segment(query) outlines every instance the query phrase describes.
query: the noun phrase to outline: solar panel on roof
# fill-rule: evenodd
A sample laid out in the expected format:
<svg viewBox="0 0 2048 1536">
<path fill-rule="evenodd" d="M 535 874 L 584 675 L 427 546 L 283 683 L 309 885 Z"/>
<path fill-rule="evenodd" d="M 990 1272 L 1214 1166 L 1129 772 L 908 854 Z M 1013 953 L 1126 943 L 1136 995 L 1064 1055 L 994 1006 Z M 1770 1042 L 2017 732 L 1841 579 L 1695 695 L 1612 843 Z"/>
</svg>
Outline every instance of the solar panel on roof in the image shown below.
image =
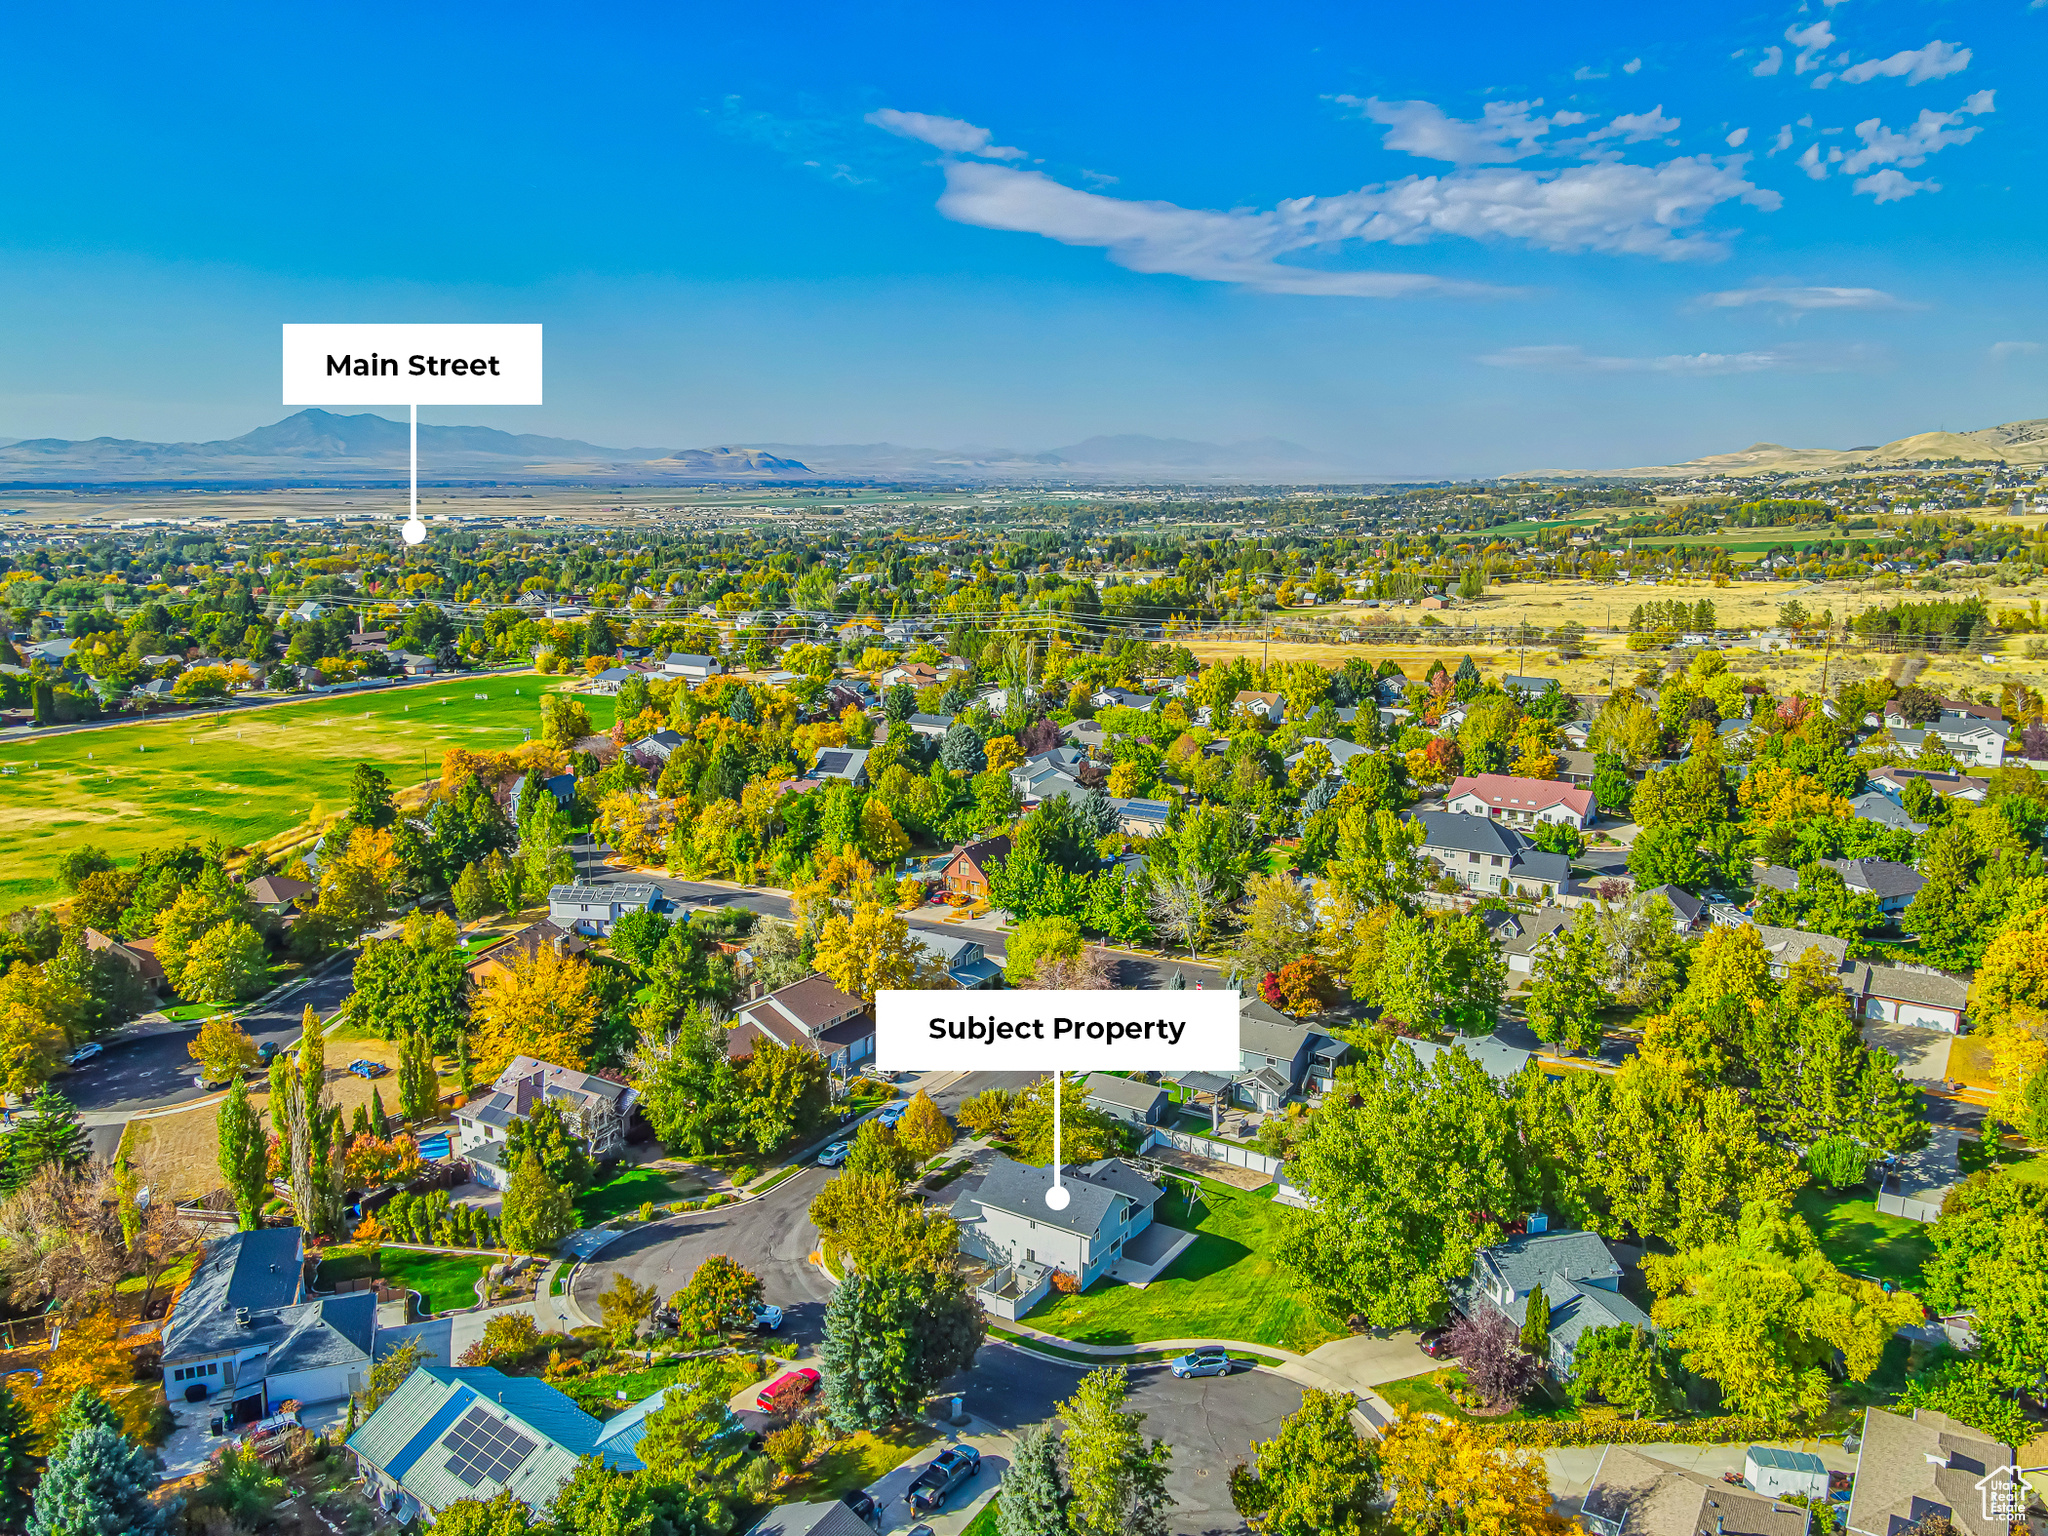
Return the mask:
<svg viewBox="0 0 2048 1536">
<path fill-rule="evenodd" d="M 472 1408 L 443 1439 L 442 1446 L 452 1452 L 444 1468 L 470 1488 L 476 1488 L 487 1477 L 501 1484 L 537 1449 L 539 1444 L 481 1408 Z"/>
</svg>

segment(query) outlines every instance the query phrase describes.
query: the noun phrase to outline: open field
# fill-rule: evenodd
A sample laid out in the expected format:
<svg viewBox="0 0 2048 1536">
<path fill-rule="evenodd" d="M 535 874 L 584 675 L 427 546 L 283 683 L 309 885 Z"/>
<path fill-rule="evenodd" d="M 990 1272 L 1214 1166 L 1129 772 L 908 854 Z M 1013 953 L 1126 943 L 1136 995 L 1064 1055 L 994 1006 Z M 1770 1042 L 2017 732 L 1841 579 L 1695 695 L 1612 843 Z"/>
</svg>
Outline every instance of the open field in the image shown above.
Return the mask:
<svg viewBox="0 0 2048 1536">
<path fill-rule="evenodd" d="M 517 745 L 538 725 L 538 694 L 554 684 L 532 673 L 480 676 L 379 694 L 341 696 L 265 709 L 85 731 L 0 743 L 0 764 L 13 770 L 0 778 L 0 897 L 12 902 L 49 900 L 60 894 L 53 873 L 60 856 L 84 842 L 94 843 L 126 862 L 145 847 L 170 838 L 217 836 L 244 847 L 345 808 L 348 778 L 359 760 L 384 768 L 400 789 L 432 775 L 451 746 L 501 750 Z M 610 726 L 609 702 L 593 696 L 583 700 L 599 730 Z"/>
</svg>

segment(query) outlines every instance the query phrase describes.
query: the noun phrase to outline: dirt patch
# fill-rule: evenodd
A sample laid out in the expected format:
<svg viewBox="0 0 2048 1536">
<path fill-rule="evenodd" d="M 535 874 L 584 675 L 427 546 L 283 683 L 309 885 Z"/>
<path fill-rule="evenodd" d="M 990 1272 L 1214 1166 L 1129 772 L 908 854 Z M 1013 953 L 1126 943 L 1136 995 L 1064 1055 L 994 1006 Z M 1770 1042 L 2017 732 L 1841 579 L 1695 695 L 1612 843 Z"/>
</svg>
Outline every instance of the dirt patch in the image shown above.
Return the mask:
<svg viewBox="0 0 2048 1536">
<path fill-rule="evenodd" d="M 1255 1189 L 1272 1182 L 1270 1175 L 1182 1152 L 1172 1147 L 1155 1147 L 1144 1155 L 1150 1160 L 1242 1189 Z"/>
</svg>

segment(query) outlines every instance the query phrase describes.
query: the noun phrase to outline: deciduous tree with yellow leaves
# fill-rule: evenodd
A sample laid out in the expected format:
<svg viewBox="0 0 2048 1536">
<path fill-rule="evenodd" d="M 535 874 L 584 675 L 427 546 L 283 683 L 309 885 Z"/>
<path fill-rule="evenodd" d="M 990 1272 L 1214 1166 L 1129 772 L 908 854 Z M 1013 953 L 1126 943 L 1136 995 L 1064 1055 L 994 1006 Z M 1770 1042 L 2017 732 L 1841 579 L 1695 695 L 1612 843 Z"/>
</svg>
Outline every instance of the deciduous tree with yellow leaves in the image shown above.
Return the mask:
<svg viewBox="0 0 2048 1536">
<path fill-rule="evenodd" d="M 474 1054 L 483 1078 L 494 1078 L 515 1055 L 526 1054 L 557 1065 L 581 1069 L 585 1064 L 598 1006 L 586 962 L 559 954 L 550 946 L 540 945 L 530 952 L 514 955 L 506 969 L 493 975 L 477 995 L 470 1011 L 476 1036 Z"/>
<path fill-rule="evenodd" d="M 836 913 L 819 926 L 814 951 L 814 967 L 843 992 L 872 1003 L 877 990 L 888 988 L 918 988 L 935 986 L 944 974 L 943 960 L 913 935 L 901 914 L 868 902 L 857 906 L 851 917 Z"/>
<path fill-rule="evenodd" d="M 1392 1500 L 1391 1515 L 1395 1529 L 1421 1536 L 1565 1536 L 1576 1529 L 1572 1521 L 1554 1513 L 1541 1453 L 1485 1443 L 1467 1427 L 1433 1417 L 1404 1413 L 1379 1443 L 1380 1473 Z"/>
</svg>

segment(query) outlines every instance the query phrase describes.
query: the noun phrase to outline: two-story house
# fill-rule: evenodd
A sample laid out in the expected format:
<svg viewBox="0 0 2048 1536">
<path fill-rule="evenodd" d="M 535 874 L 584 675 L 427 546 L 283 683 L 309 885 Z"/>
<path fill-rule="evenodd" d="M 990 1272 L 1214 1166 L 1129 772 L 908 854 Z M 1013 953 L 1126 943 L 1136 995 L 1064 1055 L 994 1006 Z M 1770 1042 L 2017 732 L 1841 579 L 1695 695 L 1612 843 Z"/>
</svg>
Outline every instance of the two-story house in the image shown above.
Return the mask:
<svg viewBox="0 0 2048 1536">
<path fill-rule="evenodd" d="M 913 928 L 909 937 L 935 962 L 944 966 L 947 978 L 953 985 L 964 990 L 979 990 L 994 987 L 1002 975 L 1002 968 L 987 958 L 982 944 L 961 934 Z"/>
<path fill-rule="evenodd" d="M 209 1404 L 245 1424 L 269 1416 L 285 1400 L 311 1404 L 338 1401 L 362 1390 L 368 1379 L 377 1333 L 377 1296 L 368 1290 L 337 1296 L 310 1296 L 306 1290 L 303 1234 L 298 1227 L 272 1227 L 233 1233 L 210 1243 L 163 1323 L 161 1359 L 165 1394 L 172 1403 Z"/>
<path fill-rule="evenodd" d="M 1999 767 L 2002 763 L 2013 733 L 2009 722 L 1945 710 L 1940 718 L 1920 727 L 1911 726 L 1887 727 L 1887 736 L 1903 751 L 1917 753 L 1931 740 L 1939 744 L 1963 767 Z"/>
<path fill-rule="evenodd" d="M 1006 834 L 956 847 L 946 861 L 940 872 L 940 888 L 949 895 L 968 900 L 985 901 L 989 899 L 989 878 L 991 867 L 1007 858 L 1011 849 L 1011 838 Z"/>
<path fill-rule="evenodd" d="M 628 912 L 644 910 L 659 911 L 663 900 L 658 887 L 652 883 L 626 882 L 591 883 L 578 881 L 549 888 L 549 921 L 564 931 L 608 938 L 616 921 Z"/>
<path fill-rule="evenodd" d="M 455 1111 L 457 1130 L 455 1151 L 471 1161 L 478 1182 L 501 1190 L 509 1185 L 510 1170 L 504 1162 L 503 1147 L 513 1124 L 525 1120 L 544 1099 L 560 1108 L 565 1122 L 595 1162 L 618 1157 L 623 1152 L 628 1121 L 638 1096 L 634 1087 L 595 1075 L 521 1055 L 514 1057 L 490 1087 Z"/>
<path fill-rule="evenodd" d="M 1553 901 L 1568 883 L 1570 863 L 1566 855 L 1543 852 L 1522 832 L 1489 818 L 1448 811 L 1420 811 L 1409 813 L 1424 826 L 1421 855 L 1441 875 L 1449 875 L 1473 896 L 1526 894 L 1532 900 Z"/>
<path fill-rule="evenodd" d="M 742 1061 L 752 1056 L 755 1041 L 764 1035 L 786 1047 L 811 1049 L 826 1059 L 834 1074 L 847 1075 L 873 1056 L 875 1027 L 872 1011 L 863 1000 L 840 991 L 826 976 L 814 974 L 737 1007 L 728 1028 L 727 1053 L 731 1060 Z"/>
<path fill-rule="evenodd" d="M 1599 805 L 1592 789 L 1554 780 L 1542 780 L 1495 774 L 1458 777 L 1445 794 L 1446 811 L 1489 818 L 1517 828 L 1532 828 L 1540 824 L 1561 824 L 1584 830 L 1597 820 Z"/>
<path fill-rule="evenodd" d="M 1070 1200 L 1055 1211 L 1045 1199 L 1054 1184 L 1054 1171 L 996 1156 L 978 1188 L 960 1194 L 950 1212 L 960 1229 L 960 1251 L 993 1273 L 976 1291 L 985 1308 L 1010 1319 L 1023 1316 L 1048 1291 L 1054 1271 L 1064 1271 L 1086 1289 L 1118 1263 L 1131 1243 L 1150 1227 L 1161 1190 L 1129 1163 L 1115 1158 L 1061 1169 L 1061 1178 Z"/>
<path fill-rule="evenodd" d="M 1872 895 L 1876 898 L 1880 913 L 1891 922 L 1901 916 L 1925 883 L 1924 877 L 1909 865 L 1876 858 L 1845 859 L 1831 858 L 1817 862 L 1841 875 L 1845 888 L 1852 893 Z M 1772 865 L 1757 873 L 1756 884 L 1769 889 L 1790 892 L 1799 890 L 1799 872 L 1782 866 Z"/>
<path fill-rule="evenodd" d="M 1318 1100 L 1333 1086 L 1335 1069 L 1349 1053 L 1349 1045 L 1293 1020 L 1255 995 L 1247 997 L 1240 1007 L 1240 1074 L 1232 1085 L 1232 1097 L 1261 1112 L 1274 1112 L 1295 1096 Z"/>
<path fill-rule="evenodd" d="M 1451 1288 L 1452 1302 L 1468 1315 L 1482 1308 L 1503 1314 L 1519 1328 L 1525 1320 L 1529 1298 L 1538 1287 L 1544 1291 L 1550 1307 L 1549 1368 L 1558 1381 L 1570 1379 L 1575 1348 L 1585 1333 L 1608 1326 L 1654 1328 L 1649 1317 L 1619 1291 L 1623 1268 L 1600 1237 L 1587 1231 L 1529 1233 L 1475 1252 L 1469 1277 Z"/>
</svg>

